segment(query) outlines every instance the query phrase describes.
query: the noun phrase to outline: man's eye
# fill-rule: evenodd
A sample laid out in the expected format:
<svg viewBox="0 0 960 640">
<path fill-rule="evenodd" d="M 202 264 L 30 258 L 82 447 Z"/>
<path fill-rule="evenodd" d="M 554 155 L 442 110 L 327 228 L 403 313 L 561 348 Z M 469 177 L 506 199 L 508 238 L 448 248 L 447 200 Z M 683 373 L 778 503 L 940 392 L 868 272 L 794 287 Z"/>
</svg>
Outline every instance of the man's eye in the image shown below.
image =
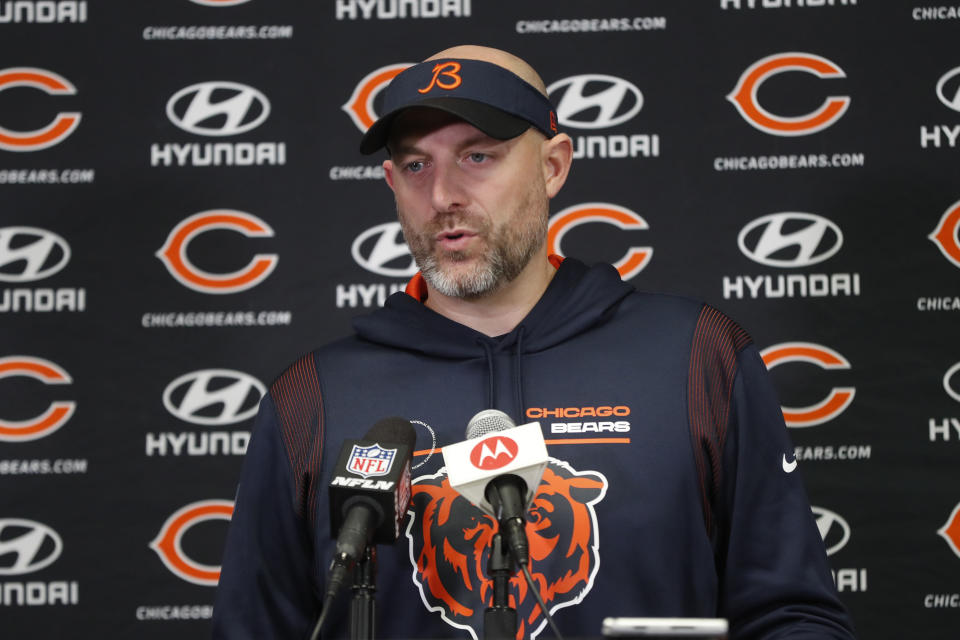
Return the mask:
<svg viewBox="0 0 960 640">
<path fill-rule="evenodd" d="M 469 155 L 470 161 L 476 163 L 480 163 L 484 161 L 488 156 L 484 153 L 478 152 L 474 152 Z"/>
<path fill-rule="evenodd" d="M 412 161 L 406 164 L 407 171 L 414 173 L 418 172 L 423 169 L 424 165 L 423 161 Z"/>
</svg>

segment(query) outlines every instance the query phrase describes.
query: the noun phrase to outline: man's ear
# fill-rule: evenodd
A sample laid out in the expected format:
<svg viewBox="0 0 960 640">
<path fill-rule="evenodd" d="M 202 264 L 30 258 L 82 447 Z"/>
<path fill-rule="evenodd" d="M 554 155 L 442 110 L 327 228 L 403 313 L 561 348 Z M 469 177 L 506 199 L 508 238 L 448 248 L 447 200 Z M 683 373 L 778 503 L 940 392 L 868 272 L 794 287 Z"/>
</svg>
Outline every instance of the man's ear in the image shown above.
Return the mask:
<svg viewBox="0 0 960 640">
<path fill-rule="evenodd" d="M 388 159 L 383 161 L 382 165 L 384 172 L 385 179 L 389 187 L 393 190 L 395 190 L 394 184 L 393 175 L 394 166 L 391 159 Z"/>
<path fill-rule="evenodd" d="M 572 141 L 567 134 L 561 133 L 549 139 L 544 140 L 541 150 L 545 184 L 548 197 L 553 198 L 560 190 L 567 178 L 572 163 L 573 149 Z"/>
</svg>

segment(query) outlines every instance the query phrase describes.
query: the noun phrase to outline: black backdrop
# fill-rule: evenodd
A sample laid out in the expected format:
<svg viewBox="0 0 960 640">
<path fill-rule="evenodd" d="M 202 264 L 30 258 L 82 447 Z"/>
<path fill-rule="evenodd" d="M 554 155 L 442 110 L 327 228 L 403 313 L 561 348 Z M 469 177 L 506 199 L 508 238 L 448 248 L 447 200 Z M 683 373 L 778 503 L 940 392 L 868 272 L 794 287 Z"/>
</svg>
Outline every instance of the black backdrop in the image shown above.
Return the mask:
<svg viewBox="0 0 960 640">
<path fill-rule="evenodd" d="M 0 10 L 0 618 L 4 637 L 205 637 L 232 496 L 257 397 L 286 364 L 314 346 L 348 331 L 350 317 L 376 305 L 409 277 L 410 259 L 396 233 L 391 197 L 373 160 L 356 152 L 363 118 L 375 112 L 384 74 L 455 43 L 505 47 L 540 69 L 579 152 L 570 180 L 553 204 L 560 253 L 613 263 L 634 254 L 641 264 L 622 271 L 637 287 L 704 298 L 740 321 L 764 351 L 788 415 L 797 452 L 841 591 L 863 637 L 955 638 L 960 618 L 960 474 L 960 339 L 960 150 L 960 7 L 944 5 L 848 0 L 573 1 L 409 0 L 175 0 L 152 2 L 1 1 Z"/>
</svg>

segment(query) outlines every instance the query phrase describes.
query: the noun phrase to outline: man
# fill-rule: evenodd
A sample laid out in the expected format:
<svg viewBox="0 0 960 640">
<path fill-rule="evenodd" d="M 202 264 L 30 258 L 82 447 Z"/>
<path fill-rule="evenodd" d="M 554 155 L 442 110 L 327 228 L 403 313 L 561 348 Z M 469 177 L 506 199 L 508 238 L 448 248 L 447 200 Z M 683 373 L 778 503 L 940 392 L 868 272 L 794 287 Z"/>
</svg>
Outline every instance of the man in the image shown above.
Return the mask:
<svg viewBox="0 0 960 640">
<path fill-rule="evenodd" d="M 528 515 L 532 575 L 560 630 L 568 637 L 597 636 L 605 616 L 688 616 L 729 618 L 732 638 L 852 638 L 851 624 L 837 597 L 801 481 L 786 457 L 792 449 L 763 364 L 748 335 L 720 312 L 693 300 L 637 293 L 608 265 L 591 266 L 546 255 L 547 206 L 566 181 L 572 158 L 571 140 L 559 131 L 541 79 L 524 61 L 502 51 L 465 45 L 444 51 L 398 75 L 386 91 L 384 114 L 362 138 L 364 154 L 387 148 L 384 170 L 408 244 L 421 270 L 404 292 L 391 297 L 383 309 L 355 321 L 356 334 L 305 356 L 278 378 L 263 401 L 242 475 L 215 608 L 215 635 L 226 638 L 306 638 L 315 620 L 331 554 L 326 487 L 340 445 L 387 415 L 405 416 L 419 428 L 413 492 L 405 530 L 396 546 L 379 549 L 379 637 L 482 638 L 483 612 L 493 595 L 483 567 L 496 523 L 450 489 L 438 448 L 462 440 L 465 424 L 480 409 L 499 408 L 520 422 L 540 421 L 552 457 Z M 546 619 L 524 583 L 514 578 L 510 590 L 523 638 L 542 633 Z M 343 601 L 324 628 L 324 637 L 346 636 L 349 616 Z"/>
</svg>

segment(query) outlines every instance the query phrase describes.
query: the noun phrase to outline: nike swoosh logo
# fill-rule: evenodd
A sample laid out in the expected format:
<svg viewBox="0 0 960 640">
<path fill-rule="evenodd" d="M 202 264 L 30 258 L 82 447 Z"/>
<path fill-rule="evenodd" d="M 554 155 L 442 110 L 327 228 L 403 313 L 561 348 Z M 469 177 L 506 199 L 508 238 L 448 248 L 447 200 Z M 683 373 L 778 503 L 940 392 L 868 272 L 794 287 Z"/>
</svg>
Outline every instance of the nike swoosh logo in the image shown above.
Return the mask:
<svg viewBox="0 0 960 640">
<path fill-rule="evenodd" d="M 788 462 L 785 453 L 782 459 L 782 467 L 784 472 L 789 474 L 794 471 L 797 467 L 798 463 L 795 456 L 793 462 Z"/>
</svg>

